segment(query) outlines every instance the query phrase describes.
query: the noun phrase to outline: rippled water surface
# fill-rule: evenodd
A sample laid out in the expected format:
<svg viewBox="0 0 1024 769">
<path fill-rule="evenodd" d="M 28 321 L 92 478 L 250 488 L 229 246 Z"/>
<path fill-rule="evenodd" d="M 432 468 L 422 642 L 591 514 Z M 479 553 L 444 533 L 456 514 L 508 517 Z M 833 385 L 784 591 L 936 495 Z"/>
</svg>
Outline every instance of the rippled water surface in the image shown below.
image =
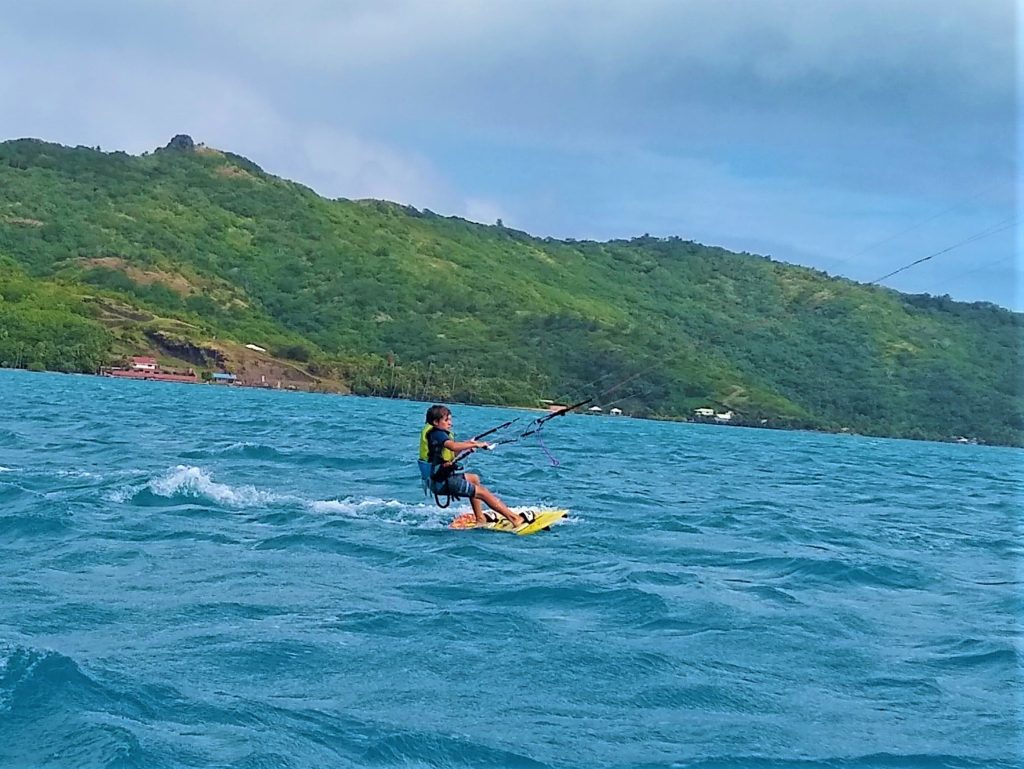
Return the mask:
<svg viewBox="0 0 1024 769">
<path fill-rule="evenodd" d="M 1021 767 L 1022 453 L 1016 450 L 577 416 L 554 420 L 543 431 L 557 467 L 529 440 L 475 457 L 472 467 L 513 506 L 564 505 L 571 516 L 554 530 L 529 537 L 446 529 L 450 514 L 423 499 L 413 461 L 425 403 L 0 371 L 0 767 L 563 767 Z M 464 437 L 526 412 L 455 406 L 455 430 Z"/>
</svg>

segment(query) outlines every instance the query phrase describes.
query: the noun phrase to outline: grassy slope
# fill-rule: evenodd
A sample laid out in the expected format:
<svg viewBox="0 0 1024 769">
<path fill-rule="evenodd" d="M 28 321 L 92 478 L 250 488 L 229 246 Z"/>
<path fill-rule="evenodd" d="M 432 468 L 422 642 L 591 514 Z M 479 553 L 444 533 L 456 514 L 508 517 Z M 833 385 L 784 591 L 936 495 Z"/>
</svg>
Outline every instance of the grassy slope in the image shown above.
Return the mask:
<svg viewBox="0 0 1024 769">
<path fill-rule="evenodd" d="M 37 279 L 59 283 L 72 292 L 141 308 L 185 338 L 249 341 L 311 357 L 314 372 L 346 377 L 359 391 L 389 389 L 400 394 L 531 404 L 539 397 L 565 395 L 603 377 L 600 387 L 632 377 L 614 396 L 626 409 L 665 416 L 686 416 L 696 406 L 732 407 L 747 420 L 918 437 L 977 436 L 993 442 L 1021 443 L 1024 423 L 1017 381 L 1021 316 L 995 307 L 904 295 L 829 277 L 820 272 L 679 240 L 638 239 L 605 243 L 552 241 L 378 201 L 328 201 L 299 185 L 269 176 L 245 159 L 211 150 L 158 152 L 141 158 L 20 140 L 0 145 L 0 251 Z M 140 342 L 139 326 L 105 318 L 120 352 Z"/>
</svg>

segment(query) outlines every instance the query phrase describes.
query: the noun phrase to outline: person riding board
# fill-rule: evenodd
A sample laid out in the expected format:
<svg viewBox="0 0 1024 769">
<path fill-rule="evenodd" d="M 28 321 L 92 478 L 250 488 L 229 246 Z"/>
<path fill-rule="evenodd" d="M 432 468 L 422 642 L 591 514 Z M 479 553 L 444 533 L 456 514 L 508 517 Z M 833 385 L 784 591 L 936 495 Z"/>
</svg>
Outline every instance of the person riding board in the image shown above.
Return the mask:
<svg viewBox="0 0 1024 769">
<path fill-rule="evenodd" d="M 464 472 L 455 462 L 456 454 L 481 448 L 490 448 L 490 444 L 478 440 L 456 441 L 452 432 L 452 413 L 446 406 L 435 404 L 426 411 L 426 424 L 420 434 L 419 462 L 421 473 L 432 492 L 438 497 L 445 495 L 451 498 L 469 498 L 477 525 L 497 521 L 496 515 L 490 519 L 483 510 L 481 502 L 505 518 L 517 529 L 529 522 L 532 516 L 518 514 L 509 508 L 491 491 L 480 483 L 479 475 Z"/>
</svg>

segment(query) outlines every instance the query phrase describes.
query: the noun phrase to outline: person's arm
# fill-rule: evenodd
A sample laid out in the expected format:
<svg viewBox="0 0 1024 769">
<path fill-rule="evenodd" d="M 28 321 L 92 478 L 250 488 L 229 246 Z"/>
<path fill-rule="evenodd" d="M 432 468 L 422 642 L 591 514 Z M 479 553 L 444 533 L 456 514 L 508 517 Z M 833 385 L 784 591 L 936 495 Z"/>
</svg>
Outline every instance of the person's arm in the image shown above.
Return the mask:
<svg viewBox="0 0 1024 769">
<path fill-rule="evenodd" d="M 468 441 L 461 441 L 447 440 L 444 444 L 445 448 L 457 453 L 473 449 L 486 448 L 490 445 L 485 442 L 472 440 Z"/>
</svg>

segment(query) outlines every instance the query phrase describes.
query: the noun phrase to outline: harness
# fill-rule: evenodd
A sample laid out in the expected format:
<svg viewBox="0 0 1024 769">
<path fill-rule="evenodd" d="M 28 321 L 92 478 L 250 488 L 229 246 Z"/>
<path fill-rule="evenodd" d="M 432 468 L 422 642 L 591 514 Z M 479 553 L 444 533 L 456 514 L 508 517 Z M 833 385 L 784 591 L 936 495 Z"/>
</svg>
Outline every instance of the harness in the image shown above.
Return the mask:
<svg viewBox="0 0 1024 769">
<path fill-rule="evenodd" d="M 441 444 L 431 444 L 428 440 L 428 434 L 437 428 L 428 422 L 421 431 L 418 463 L 424 494 L 428 496 L 432 494 L 438 507 L 445 508 L 451 504 L 453 498 L 450 493 L 446 494 L 442 503 L 442 496 L 435 490 L 435 484 L 445 481 L 452 475 L 462 470 L 457 463 L 455 453 Z M 454 440 L 454 433 L 448 432 L 448 439 Z"/>
</svg>

